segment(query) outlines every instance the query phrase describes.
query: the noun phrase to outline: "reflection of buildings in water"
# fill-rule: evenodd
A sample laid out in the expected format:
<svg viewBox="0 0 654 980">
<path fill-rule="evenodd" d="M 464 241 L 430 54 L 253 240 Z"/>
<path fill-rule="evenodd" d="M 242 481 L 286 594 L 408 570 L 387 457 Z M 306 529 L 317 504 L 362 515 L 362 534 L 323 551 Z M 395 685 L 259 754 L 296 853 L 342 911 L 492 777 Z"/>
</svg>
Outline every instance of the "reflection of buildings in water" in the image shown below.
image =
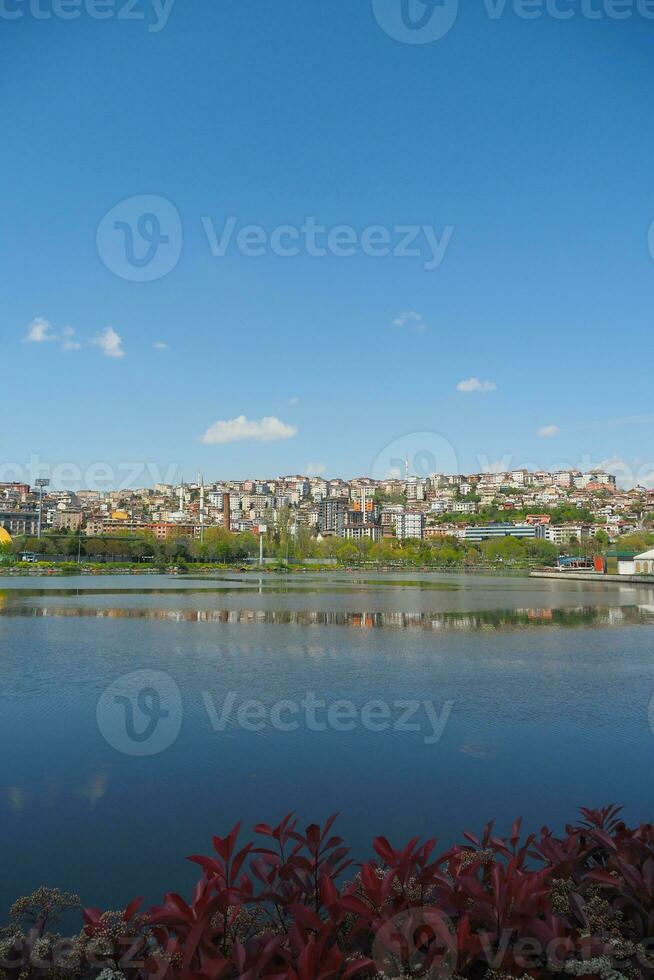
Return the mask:
<svg viewBox="0 0 654 980">
<path fill-rule="evenodd" d="M 0 792 L 0 801 L 3 794 L 11 811 L 18 817 L 29 807 L 52 807 L 65 802 L 67 806 L 75 805 L 75 801 L 83 801 L 92 808 L 107 796 L 109 773 L 102 771 L 91 775 L 80 785 L 73 783 L 66 784 L 53 777 L 48 777 L 42 782 L 36 781 L 26 786 L 10 786 Z"/>
<path fill-rule="evenodd" d="M 637 605 L 606 607 L 585 606 L 566 608 L 535 607 L 531 608 L 483 610 L 472 612 L 397 612 L 237 609 L 176 609 L 157 607 L 106 607 L 55 605 L 29 605 L 9 601 L 0 606 L 0 615 L 30 617 L 85 617 L 103 619 L 142 619 L 232 625 L 270 625 L 343 626 L 363 630 L 383 628 L 400 630 L 419 629 L 435 631 L 457 631 L 494 630 L 515 627 L 606 625 L 630 623 L 654 623 L 654 605 Z"/>
<path fill-rule="evenodd" d="M 530 620 L 544 620 L 551 621 L 553 618 L 554 610 L 550 608 L 536 608 L 527 610 L 527 613 Z"/>
</svg>

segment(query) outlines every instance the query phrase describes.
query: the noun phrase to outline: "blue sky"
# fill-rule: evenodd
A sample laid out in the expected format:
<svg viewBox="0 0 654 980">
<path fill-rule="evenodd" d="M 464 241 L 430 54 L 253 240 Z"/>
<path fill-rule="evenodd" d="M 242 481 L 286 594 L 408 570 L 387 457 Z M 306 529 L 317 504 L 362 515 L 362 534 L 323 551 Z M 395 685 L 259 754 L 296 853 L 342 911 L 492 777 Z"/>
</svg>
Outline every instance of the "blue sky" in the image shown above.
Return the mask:
<svg viewBox="0 0 654 980">
<path fill-rule="evenodd" d="M 141 464 L 163 477 L 172 465 L 189 480 L 201 469 L 207 479 L 312 471 L 348 476 L 374 472 L 380 454 L 408 434 L 411 447 L 446 442 L 463 472 L 502 460 L 512 466 L 594 465 L 614 457 L 626 459 L 637 477 L 651 454 L 654 418 L 651 365 L 654 267 L 647 236 L 654 217 L 654 131 L 651 108 L 654 24 L 643 1 L 616 20 L 617 3 L 598 0 L 558 0 L 574 16 L 562 21 L 548 9 L 528 20 L 512 2 L 463 4 L 450 30 L 439 39 L 411 44 L 394 36 L 401 0 L 176 0 L 164 15 L 147 0 L 106 0 L 107 19 L 98 19 L 88 0 L 65 0 L 79 16 L 66 20 L 45 0 L 3 0 L 0 38 L 5 178 L 0 189 L 4 250 L 0 320 L 4 367 L 1 400 L 0 475 L 35 458 L 49 466 L 106 464 L 124 480 L 125 466 Z M 307 254 L 306 218 L 328 229 L 351 228 L 326 255 Z M 211 249 L 231 216 L 235 231 L 223 256 Z M 282 225 L 281 246 L 297 245 L 297 255 L 279 255 L 269 237 Z M 396 254 L 409 226 L 417 256 Z M 442 16 L 416 0 L 407 0 L 411 15 Z M 243 248 L 236 237 L 249 224 L 259 229 Z"/>
</svg>

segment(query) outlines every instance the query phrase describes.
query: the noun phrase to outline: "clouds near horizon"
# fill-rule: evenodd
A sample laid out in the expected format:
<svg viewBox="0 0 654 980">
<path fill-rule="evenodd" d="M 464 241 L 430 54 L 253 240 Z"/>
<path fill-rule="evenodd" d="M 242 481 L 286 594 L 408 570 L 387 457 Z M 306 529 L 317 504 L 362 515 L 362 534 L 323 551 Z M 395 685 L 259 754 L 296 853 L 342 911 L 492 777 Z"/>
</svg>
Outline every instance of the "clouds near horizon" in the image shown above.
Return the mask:
<svg viewBox="0 0 654 980">
<path fill-rule="evenodd" d="M 472 377 L 461 381 L 456 386 L 458 391 L 464 393 L 477 393 L 486 394 L 497 390 L 497 385 L 495 382 L 488 380 L 483 381 L 476 377 Z"/>
<path fill-rule="evenodd" d="M 294 437 L 299 430 L 295 427 L 287 424 L 274 416 L 265 417 L 260 420 L 249 420 L 244 414 L 230 420 L 218 420 L 209 427 L 200 440 L 205 445 L 225 444 L 243 441 L 271 442 L 287 440 Z"/>
</svg>

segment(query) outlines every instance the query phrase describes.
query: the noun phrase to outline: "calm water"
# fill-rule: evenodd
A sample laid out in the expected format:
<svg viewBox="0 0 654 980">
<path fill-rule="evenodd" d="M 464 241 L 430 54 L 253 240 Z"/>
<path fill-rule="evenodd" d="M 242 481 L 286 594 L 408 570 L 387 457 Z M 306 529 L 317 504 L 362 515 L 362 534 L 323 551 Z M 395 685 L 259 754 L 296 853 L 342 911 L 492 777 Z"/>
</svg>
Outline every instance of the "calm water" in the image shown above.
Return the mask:
<svg viewBox="0 0 654 980">
<path fill-rule="evenodd" d="M 4 580 L 0 585 L 1 729 L 0 804 L 4 872 L 0 884 L 0 920 L 11 900 L 43 883 L 78 891 L 86 904 L 116 908 L 138 893 L 156 901 L 165 890 L 187 890 L 196 876 L 184 855 L 209 851 L 211 834 L 226 831 L 236 819 L 275 821 L 292 808 L 307 822 L 341 810 L 341 830 L 360 856 L 369 854 L 371 837 L 382 832 L 395 841 L 436 834 L 445 847 L 463 830 L 496 815 L 501 828 L 520 813 L 530 826 L 561 825 L 579 806 L 621 801 L 632 819 L 653 817 L 654 738 L 647 717 L 654 690 L 654 590 L 642 587 L 513 578 L 419 574 L 387 576 L 334 574 L 293 577 L 234 575 L 219 579 L 109 578 Z M 307 715 L 307 695 L 325 704 Z M 401 702 L 418 702 L 411 719 Z M 250 715 L 244 701 L 259 701 Z"/>
</svg>

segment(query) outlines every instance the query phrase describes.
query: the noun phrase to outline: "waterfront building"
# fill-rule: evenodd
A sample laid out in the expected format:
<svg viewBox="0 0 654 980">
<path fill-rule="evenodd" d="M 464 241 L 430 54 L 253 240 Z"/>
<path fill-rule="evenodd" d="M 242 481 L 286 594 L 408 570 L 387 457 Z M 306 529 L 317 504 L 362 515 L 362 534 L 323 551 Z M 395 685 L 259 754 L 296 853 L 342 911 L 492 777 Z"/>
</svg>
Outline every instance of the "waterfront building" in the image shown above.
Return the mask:
<svg viewBox="0 0 654 980">
<path fill-rule="evenodd" d="M 650 575 L 654 574 L 654 549 L 651 549 L 643 553 L 636 555 L 634 561 L 636 574 L 646 574 Z"/>
<path fill-rule="evenodd" d="M 517 538 L 535 538 L 541 535 L 537 533 L 540 529 L 532 524 L 495 523 L 495 524 L 471 526 L 465 528 L 465 540 L 479 542 L 492 539 L 499 539 L 511 536 Z"/>
</svg>

